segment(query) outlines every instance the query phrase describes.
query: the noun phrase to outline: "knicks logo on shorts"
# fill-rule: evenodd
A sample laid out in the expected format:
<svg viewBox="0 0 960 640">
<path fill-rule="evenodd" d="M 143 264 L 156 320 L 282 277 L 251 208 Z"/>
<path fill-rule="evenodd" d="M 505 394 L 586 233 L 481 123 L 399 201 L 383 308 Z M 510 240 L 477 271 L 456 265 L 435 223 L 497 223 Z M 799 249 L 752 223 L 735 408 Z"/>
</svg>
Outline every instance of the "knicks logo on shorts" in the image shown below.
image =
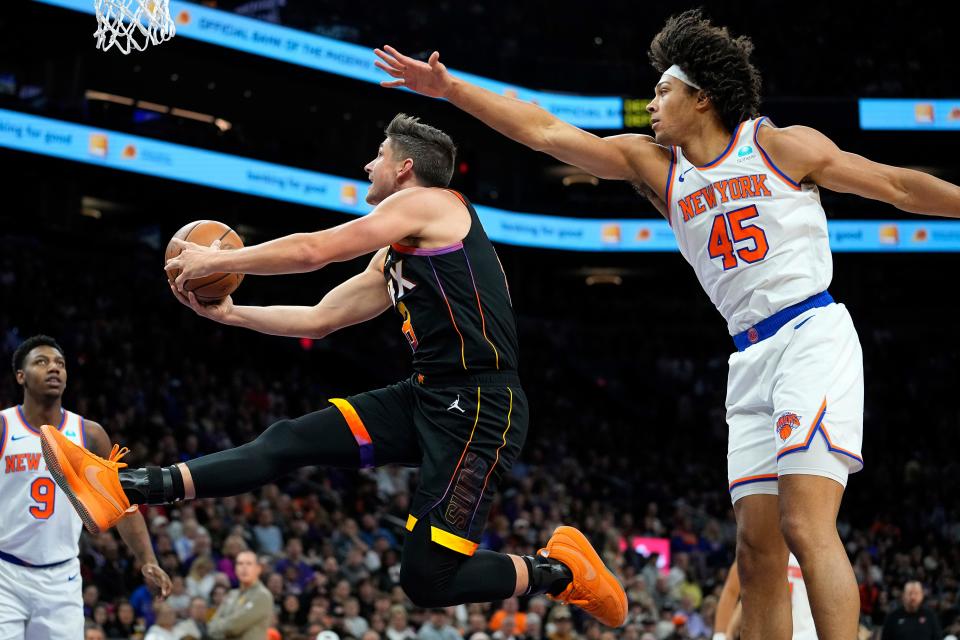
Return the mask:
<svg viewBox="0 0 960 640">
<path fill-rule="evenodd" d="M 776 429 L 777 433 L 782 441 L 786 441 L 793 432 L 794 429 L 798 429 L 801 425 L 799 417 L 793 413 L 785 413 L 777 420 Z"/>
</svg>

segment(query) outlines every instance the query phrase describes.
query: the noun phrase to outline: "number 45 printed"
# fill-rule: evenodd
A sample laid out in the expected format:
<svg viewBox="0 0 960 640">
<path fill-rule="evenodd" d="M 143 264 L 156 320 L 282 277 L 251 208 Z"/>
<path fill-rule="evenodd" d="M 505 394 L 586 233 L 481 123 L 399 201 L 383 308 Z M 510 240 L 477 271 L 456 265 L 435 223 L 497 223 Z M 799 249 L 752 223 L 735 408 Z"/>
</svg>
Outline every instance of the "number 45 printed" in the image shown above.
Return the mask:
<svg viewBox="0 0 960 640">
<path fill-rule="evenodd" d="M 754 224 L 743 224 L 747 221 L 760 216 L 755 204 L 723 214 L 718 214 L 714 219 L 708 245 L 708 253 L 711 258 L 722 258 L 722 264 L 725 271 L 739 266 L 738 259 L 750 264 L 763 260 L 766 256 L 769 248 L 764 230 Z M 737 248 L 736 244 L 750 242 L 753 246 L 741 246 Z"/>
</svg>

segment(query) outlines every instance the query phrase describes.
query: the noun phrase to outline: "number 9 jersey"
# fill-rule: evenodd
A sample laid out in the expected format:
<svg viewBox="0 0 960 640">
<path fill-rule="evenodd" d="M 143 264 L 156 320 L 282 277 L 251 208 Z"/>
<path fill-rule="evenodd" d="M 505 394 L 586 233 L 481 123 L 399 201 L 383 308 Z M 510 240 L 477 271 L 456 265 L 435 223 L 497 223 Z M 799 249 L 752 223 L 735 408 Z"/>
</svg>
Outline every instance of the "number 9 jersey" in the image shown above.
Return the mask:
<svg viewBox="0 0 960 640">
<path fill-rule="evenodd" d="M 797 183 L 780 171 L 762 148 L 757 138 L 760 127 L 773 125 L 764 117 L 740 123 L 722 154 L 707 165 L 697 166 L 686 159 L 679 147 L 673 147 L 665 197 L 668 209 L 668 218 L 684 257 L 692 265 L 703 288 L 727 322 L 730 335 L 736 335 L 781 310 L 826 290 L 832 278 L 832 262 L 825 214 L 815 185 Z"/>
<path fill-rule="evenodd" d="M 0 522 L 0 558 L 12 563 L 39 566 L 59 564 L 77 557 L 82 522 L 65 495 L 54 482 L 46 467 L 42 454 L 38 429 L 40 425 L 28 425 L 18 405 L 0 412 L 0 504 L 4 514 Z M 83 418 L 71 412 L 63 411 L 63 417 L 58 427 L 65 437 L 84 447 Z"/>
</svg>

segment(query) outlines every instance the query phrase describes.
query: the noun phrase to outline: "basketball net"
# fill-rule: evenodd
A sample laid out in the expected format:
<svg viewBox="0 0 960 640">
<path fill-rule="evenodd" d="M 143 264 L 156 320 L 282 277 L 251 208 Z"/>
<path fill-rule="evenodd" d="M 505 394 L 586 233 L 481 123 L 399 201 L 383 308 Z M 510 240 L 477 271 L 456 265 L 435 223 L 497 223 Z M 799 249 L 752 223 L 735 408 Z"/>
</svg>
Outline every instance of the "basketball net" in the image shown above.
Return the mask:
<svg viewBox="0 0 960 640">
<path fill-rule="evenodd" d="M 143 51 L 151 44 L 156 45 L 171 39 L 175 34 L 175 25 L 170 15 L 169 0 L 93 0 L 98 22 L 98 29 L 94 34 L 97 48 L 106 51 L 114 46 L 125 55 L 133 49 Z"/>
</svg>

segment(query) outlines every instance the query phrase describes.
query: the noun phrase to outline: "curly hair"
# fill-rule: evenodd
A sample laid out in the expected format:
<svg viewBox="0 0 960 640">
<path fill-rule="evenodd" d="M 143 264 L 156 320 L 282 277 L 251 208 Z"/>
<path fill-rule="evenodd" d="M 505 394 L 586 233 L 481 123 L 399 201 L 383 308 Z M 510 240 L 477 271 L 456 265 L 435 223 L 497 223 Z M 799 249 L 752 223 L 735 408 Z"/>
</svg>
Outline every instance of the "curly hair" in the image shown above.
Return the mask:
<svg viewBox="0 0 960 640">
<path fill-rule="evenodd" d="M 698 84 L 713 103 L 725 127 L 732 132 L 740 122 L 756 116 L 760 101 L 761 75 L 749 58 L 755 46 L 747 36 L 733 38 L 725 27 L 716 26 L 703 16 L 701 9 L 693 9 L 671 17 L 652 41 L 648 55 L 651 63 L 658 72 L 662 73 L 675 63 Z"/>
</svg>

